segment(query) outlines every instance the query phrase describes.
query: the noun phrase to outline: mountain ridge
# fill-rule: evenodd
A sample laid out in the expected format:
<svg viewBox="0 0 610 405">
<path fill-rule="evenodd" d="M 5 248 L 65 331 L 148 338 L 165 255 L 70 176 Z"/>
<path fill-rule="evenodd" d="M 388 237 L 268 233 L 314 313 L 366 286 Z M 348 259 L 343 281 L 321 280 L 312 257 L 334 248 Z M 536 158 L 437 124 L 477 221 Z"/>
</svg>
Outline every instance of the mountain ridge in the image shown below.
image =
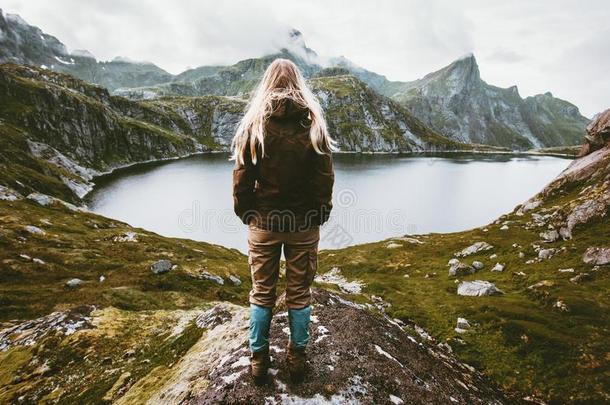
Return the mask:
<svg viewBox="0 0 610 405">
<path fill-rule="evenodd" d="M 447 66 L 411 82 L 390 81 L 384 76 L 360 67 L 343 57 L 335 57 L 324 60 L 306 45 L 302 33 L 294 29 L 288 31 L 285 40 L 278 43 L 278 52 L 258 58 L 246 59 L 227 66 L 202 66 L 186 70 L 177 75 L 170 74 L 152 63 L 141 63 L 118 57 L 108 62 L 100 62 L 84 51 L 68 53 L 66 47 L 58 40 L 29 25 L 19 17 L 5 18 L 3 13 L 0 17 L 0 27 L 9 34 L 0 39 L 0 61 L 31 63 L 74 75 L 90 82 L 100 84 L 117 94 L 138 99 L 172 95 L 200 96 L 210 94 L 245 98 L 253 89 L 268 64 L 277 57 L 289 58 L 299 65 L 307 79 L 325 71 L 325 67 L 345 68 L 376 91 L 399 102 L 415 116 L 432 129 L 455 141 L 505 147 L 520 150 L 545 147 L 575 145 L 589 120 L 581 115 L 576 106 L 546 93 L 522 99 L 515 85 L 505 89 L 487 84 L 482 80 L 473 54 L 466 55 Z M 16 40 L 20 35 L 29 38 L 29 45 Z M 46 36 L 51 45 L 45 45 Z"/>
</svg>

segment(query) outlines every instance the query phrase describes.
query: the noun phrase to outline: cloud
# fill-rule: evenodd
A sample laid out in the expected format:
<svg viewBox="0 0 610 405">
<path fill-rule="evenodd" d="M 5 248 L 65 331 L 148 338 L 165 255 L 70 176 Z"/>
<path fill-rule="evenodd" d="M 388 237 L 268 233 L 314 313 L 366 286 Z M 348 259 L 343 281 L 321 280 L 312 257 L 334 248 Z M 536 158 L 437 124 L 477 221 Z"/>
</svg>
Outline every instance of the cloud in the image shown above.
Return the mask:
<svg viewBox="0 0 610 405">
<path fill-rule="evenodd" d="M 498 48 L 493 51 L 488 57 L 487 59 L 492 61 L 496 61 L 504 63 L 512 63 L 521 62 L 526 59 L 526 57 L 516 52 L 509 49 L 503 48 Z"/>
<path fill-rule="evenodd" d="M 57 37 L 71 49 L 88 49 L 100 59 L 107 60 L 119 55 L 134 59 L 151 61 L 175 74 L 190 66 L 226 64 L 272 52 L 283 40 L 290 27 L 300 29 L 308 45 L 323 57 L 343 55 L 360 65 L 394 80 L 413 80 L 441 67 L 471 51 L 477 56 L 483 77 L 487 82 L 506 87 L 517 83 L 523 96 L 550 91 L 577 104 L 588 116 L 608 106 L 610 60 L 601 54 L 609 55 L 610 41 L 606 27 L 610 17 L 610 9 L 604 0 L 588 0 L 585 7 L 578 2 L 567 0 L 492 2 L 485 0 L 468 0 L 461 2 L 445 0 L 309 0 L 280 2 L 273 0 L 180 0 L 89 0 L 3 0 L 4 12 L 19 13 L 30 23 Z"/>
</svg>

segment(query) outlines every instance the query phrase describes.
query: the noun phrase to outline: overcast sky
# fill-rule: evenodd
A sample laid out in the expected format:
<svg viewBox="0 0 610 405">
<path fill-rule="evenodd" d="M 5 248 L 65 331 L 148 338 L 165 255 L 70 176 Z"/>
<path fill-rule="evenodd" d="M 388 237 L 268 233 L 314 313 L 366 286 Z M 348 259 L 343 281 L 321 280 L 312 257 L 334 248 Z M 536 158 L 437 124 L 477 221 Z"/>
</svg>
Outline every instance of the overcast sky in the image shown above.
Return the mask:
<svg viewBox="0 0 610 405">
<path fill-rule="evenodd" d="M 477 58 L 483 80 L 502 87 L 517 84 L 522 97 L 547 91 L 576 104 L 588 117 L 610 106 L 610 2 L 603 0 L 436 1 L 432 0 L 361 1 L 315 0 L 310 1 L 246 0 L 172 0 L 2 0 L 1 6 L 5 13 L 17 13 L 30 23 L 57 37 L 71 49 L 88 49 L 101 61 L 119 55 L 153 62 L 172 73 L 204 64 L 230 64 L 244 58 L 260 56 L 271 51 L 288 27 L 295 27 L 302 32 L 308 45 L 322 56 L 345 56 L 357 64 L 395 80 L 414 80 L 472 51 Z"/>
</svg>

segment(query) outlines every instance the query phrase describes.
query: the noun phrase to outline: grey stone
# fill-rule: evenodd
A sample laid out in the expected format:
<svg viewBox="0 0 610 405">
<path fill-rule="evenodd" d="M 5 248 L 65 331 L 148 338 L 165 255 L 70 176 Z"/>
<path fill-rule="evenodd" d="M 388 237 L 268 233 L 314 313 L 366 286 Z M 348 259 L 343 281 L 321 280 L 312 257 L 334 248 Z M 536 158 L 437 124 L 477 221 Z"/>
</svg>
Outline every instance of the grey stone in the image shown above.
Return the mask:
<svg viewBox="0 0 610 405">
<path fill-rule="evenodd" d="M 538 258 L 543 260 L 551 258 L 555 252 L 555 249 L 551 249 L 553 248 L 549 249 L 540 249 L 538 252 Z"/>
<path fill-rule="evenodd" d="M 570 277 L 570 282 L 577 284 L 583 281 L 587 281 L 591 279 L 593 277 L 588 273 L 581 273 L 577 275 L 571 278 Z"/>
<path fill-rule="evenodd" d="M 0 200 L 9 201 L 14 201 L 18 200 L 23 199 L 23 196 L 18 192 L 10 188 L 0 185 Z"/>
<path fill-rule="evenodd" d="M 459 284 L 457 290 L 457 295 L 468 296 L 489 296 L 503 294 L 503 292 L 496 287 L 493 283 L 486 281 L 478 280 L 473 281 L 465 281 Z"/>
<path fill-rule="evenodd" d="M 236 286 L 240 286 L 242 283 L 242 282 L 238 277 L 233 275 L 229 275 L 228 277 L 231 282 Z"/>
<path fill-rule="evenodd" d="M 493 246 L 488 243 L 483 241 L 479 241 L 465 248 L 461 251 L 455 254 L 456 257 L 465 257 L 479 252 L 486 251 L 493 249 Z"/>
<path fill-rule="evenodd" d="M 477 271 L 482 270 L 485 266 L 483 262 L 479 261 L 473 261 L 472 263 L 472 267 Z"/>
<path fill-rule="evenodd" d="M 504 271 L 505 267 L 505 265 L 500 263 L 496 263 L 494 267 L 491 270 L 491 271 L 496 272 L 500 272 Z"/>
<path fill-rule="evenodd" d="M 74 278 L 69 280 L 64 284 L 68 287 L 71 288 L 75 288 L 83 284 L 84 283 L 83 280 L 82 280 L 78 278 Z"/>
<path fill-rule="evenodd" d="M 448 271 L 449 276 L 455 277 L 456 276 L 464 276 L 469 275 L 475 273 L 475 269 L 473 267 L 461 262 L 457 261 L 457 263 L 453 262 L 453 263 L 449 265 L 450 267 Z"/>
<path fill-rule="evenodd" d="M 224 285 L 224 279 L 221 277 L 210 273 L 206 271 L 205 271 L 200 274 L 200 278 L 211 281 L 219 285 Z"/>
<path fill-rule="evenodd" d="M 40 235 L 42 236 L 46 234 L 46 232 L 40 228 L 32 225 L 27 225 L 26 227 L 25 225 L 25 230 L 31 234 Z"/>
<path fill-rule="evenodd" d="M 151 269 L 152 273 L 157 274 L 163 274 L 169 272 L 173 267 L 173 265 L 171 261 L 166 259 L 161 259 L 151 265 L 150 269 Z"/>
<path fill-rule="evenodd" d="M 604 247 L 590 247 L 584 252 L 583 259 L 584 263 L 591 265 L 605 265 L 610 263 L 610 248 Z"/>
</svg>

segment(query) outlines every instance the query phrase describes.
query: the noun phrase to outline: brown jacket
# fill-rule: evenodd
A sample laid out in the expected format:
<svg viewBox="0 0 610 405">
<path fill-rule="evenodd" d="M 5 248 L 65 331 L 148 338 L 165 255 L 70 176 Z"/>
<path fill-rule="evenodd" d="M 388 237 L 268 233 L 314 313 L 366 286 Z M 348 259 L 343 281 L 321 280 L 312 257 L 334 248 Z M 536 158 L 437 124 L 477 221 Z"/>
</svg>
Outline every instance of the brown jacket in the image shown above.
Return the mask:
<svg viewBox="0 0 610 405">
<path fill-rule="evenodd" d="M 328 220 L 332 206 L 332 192 L 334 177 L 331 153 L 319 154 L 313 149 L 309 135 L 311 122 L 308 117 L 308 109 L 300 106 L 290 100 L 281 100 L 277 105 L 265 126 L 265 156 L 261 157 L 260 146 L 257 152 L 258 162 L 253 165 L 247 144 L 244 165 L 236 163 L 233 173 L 233 186 L 234 210 L 244 223 L 275 231 L 300 231 L 322 224 Z"/>
</svg>

